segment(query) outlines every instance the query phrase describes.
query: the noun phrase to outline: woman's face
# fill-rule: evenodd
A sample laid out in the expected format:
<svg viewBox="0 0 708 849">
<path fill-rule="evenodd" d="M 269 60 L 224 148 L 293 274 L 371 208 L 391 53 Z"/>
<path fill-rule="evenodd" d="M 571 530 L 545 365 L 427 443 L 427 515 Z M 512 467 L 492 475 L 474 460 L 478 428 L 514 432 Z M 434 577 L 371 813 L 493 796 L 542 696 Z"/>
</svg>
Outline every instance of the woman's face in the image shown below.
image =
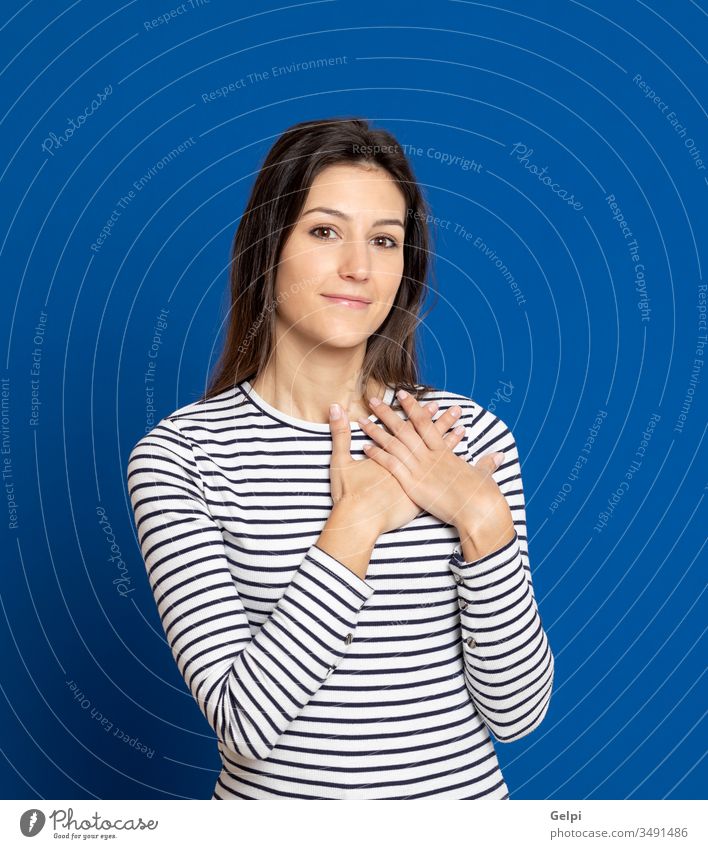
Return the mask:
<svg viewBox="0 0 708 849">
<path fill-rule="evenodd" d="M 376 332 L 388 315 L 401 281 L 404 264 L 403 245 L 406 209 L 405 198 L 393 178 L 383 169 L 342 164 L 329 166 L 318 174 L 310 189 L 301 214 L 282 249 L 277 271 L 275 289 L 278 321 L 288 332 L 303 336 L 313 344 L 342 348 L 360 345 Z M 335 300 L 331 295 L 350 296 L 367 300 L 366 304 Z"/>
</svg>

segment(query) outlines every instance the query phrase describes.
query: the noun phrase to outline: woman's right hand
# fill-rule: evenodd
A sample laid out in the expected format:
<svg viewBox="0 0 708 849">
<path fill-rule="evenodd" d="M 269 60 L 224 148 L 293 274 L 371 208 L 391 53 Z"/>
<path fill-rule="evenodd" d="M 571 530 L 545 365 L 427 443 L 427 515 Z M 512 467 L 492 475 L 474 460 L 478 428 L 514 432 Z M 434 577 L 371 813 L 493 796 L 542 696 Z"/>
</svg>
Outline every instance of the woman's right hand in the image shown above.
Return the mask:
<svg viewBox="0 0 708 849">
<path fill-rule="evenodd" d="M 332 405 L 340 410 L 339 418 L 330 417 L 330 426 L 333 442 L 333 448 L 330 469 L 331 496 L 336 509 L 346 508 L 353 524 L 363 523 L 367 529 L 377 536 L 388 531 L 396 529 L 410 522 L 421 512 L 421 508 L 410 499 L 393 475 L 374 460 L 367 458 L 356 460 L 351 456 L 351 430 L 347 413 L 338 405 Z M 434 423 L 450 450 L 454 449 L 462 439 L 462 434 L 446 433 L 457 421 L 447 409 Z M 438 407 L 433 401 L 422 406 L 432 417 Z"/>
</svg>

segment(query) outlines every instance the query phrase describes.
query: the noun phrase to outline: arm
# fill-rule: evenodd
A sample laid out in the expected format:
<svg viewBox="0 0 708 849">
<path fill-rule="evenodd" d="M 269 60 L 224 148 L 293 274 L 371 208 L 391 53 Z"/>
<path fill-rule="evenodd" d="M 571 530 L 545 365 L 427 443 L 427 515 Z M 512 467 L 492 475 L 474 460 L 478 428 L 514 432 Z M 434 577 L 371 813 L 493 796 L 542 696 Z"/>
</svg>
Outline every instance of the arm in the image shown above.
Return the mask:
<svg viewBox="0 0 708 849">
<path fill-rule="evenodd" d="M 471 422 L 467 423 L 470 436 L 468 462 L 494 451 L 503 451 L 506 457 L 493 475 L 511 510 L 515 530 L 512 538 L 498 549 L 474 561 L 464 561 L 460 547 L 451 557 L 450 564 L 457 583 L 465 678 L 470 693 L 480 714 L 499 742 L 512 742 L 530 733 L 541 723 L 548 709 L 554 676 L 554 659 L 536 603 L 529 564 L 524 495 L 518 451 L 513 435 L 505 423 L 490 411 L 484 410 L 475 413 Z"/>
<path fill-rule="evenodd" d="M 190 442 L 170 419 L 164 419 L 134 446 L 129 459 L 127 479 L 142 555 L 165 634 L 180 672 L 215 734 L 228 748 L 246 757 L 266 759 L 282 733 L 314 695 L 346 652 L 363 606 L 375 590 L 360 576 L 315 543 L 311 545 L 285 592 L 262 627 L 252 636 L 247 616 L 230 572 L 223 537 L 208 508 Z"/>
</svg>

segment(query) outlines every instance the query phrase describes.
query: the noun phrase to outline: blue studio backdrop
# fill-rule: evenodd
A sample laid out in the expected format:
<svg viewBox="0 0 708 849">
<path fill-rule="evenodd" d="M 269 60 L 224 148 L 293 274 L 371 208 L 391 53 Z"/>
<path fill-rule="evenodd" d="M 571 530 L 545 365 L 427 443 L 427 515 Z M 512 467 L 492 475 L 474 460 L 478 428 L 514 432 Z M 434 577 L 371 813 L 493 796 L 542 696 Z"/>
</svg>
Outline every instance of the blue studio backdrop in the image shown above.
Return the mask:
<svg viewBox="0 0 708 849">
<path fill-rule="evenodd" d="M 472 397 L 507 422 L 519 445 L 527 503 L 530 559 L 539 606 L 556 661 L 554 694 L 541 727 L 517 743 L 495 744 L 512 799 L 698 799 L 708 784 L 705 763 L 706 204 L 708 149 L 705 76 L 706 8 L 698 2 L 449 2 L 259 4 L 198 0 L 120 3 L 60 0 L 2 4 L 0 266 L 3 291 L 2 452 L 4 492 L 0 628 L 3 654 L 0 773 L 4 798 L 72 799 L 209 798 L 220 766 L 214 736 L 182 680 L 164 638 L 139 549 L 127 493 L 126 462 L 132 445 L 162 417 L 200 397 L 223 340 L 230 244 L 256 174 L 271 143 L 291 124 L 308 119 L 360 115 L 393 132 L 405 147 L 434 214 L 434 286 L 420 336 L 425 380 Z"/>
</svg>

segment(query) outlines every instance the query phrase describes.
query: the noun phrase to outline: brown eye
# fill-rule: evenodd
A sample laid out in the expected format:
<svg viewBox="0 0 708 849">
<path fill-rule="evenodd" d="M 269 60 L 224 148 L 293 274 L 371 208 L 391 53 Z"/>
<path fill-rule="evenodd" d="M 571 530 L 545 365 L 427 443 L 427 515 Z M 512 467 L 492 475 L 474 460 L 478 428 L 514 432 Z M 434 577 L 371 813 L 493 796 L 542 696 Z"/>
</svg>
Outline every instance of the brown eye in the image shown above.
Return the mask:
<svg viewBox="0 0 708 849">
<path fill-rule="evenodd" d="M 391 243 L 388 245 L 380 245 L 380 247 L 384 247 L 386 249 L 394 249 L 398 247 L 398 245 L 396 241 L 390 237 L 382 235 L 380 236 L 374 237 L 374 241 L 381 240 L 385 240 Z"/>
<path fill-rule="evenodd" d="M 326 231 L 331 233 L 335 232 L 332 227 L 324 226 L 318 226 L 309 231 L 313 235 L 317 238 L 324 240 L 333 240 L 328 236 L 316 236 L 317 231 Z"/>
</svg>

